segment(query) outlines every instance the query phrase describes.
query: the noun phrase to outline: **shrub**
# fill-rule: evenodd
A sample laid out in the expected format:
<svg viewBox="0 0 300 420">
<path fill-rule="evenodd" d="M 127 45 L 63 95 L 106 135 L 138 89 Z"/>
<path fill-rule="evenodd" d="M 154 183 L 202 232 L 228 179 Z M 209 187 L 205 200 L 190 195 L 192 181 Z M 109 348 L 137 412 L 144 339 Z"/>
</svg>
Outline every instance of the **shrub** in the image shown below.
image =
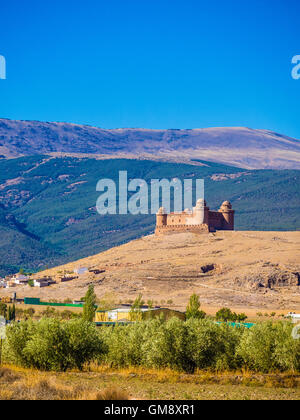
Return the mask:
<svg viewBox="0 0 300 420">
<path fill-rule="evenodd" d="M 217 325 L 210 321 L 202 320 L 190 320 L 187 322 L 188 332 L 188 342 L 189 352 L 196 367 L 199 369 L 211 368 L 219 370 L 234 368 L 238 367 L 238 360 L 236 357 L 236 349 L 241 337 L 243 333 L 243 329 L 235 328 L 225 325 Z"/>
<path fill-rule="evenodd" d="M 228 321 L 236 322 L 236 321 L 240 322 L 244 322 L 247 318 L 247 316 L 243 313 L 237 314 L 234 312 L 233 312 L 228 308 L 221 308 L 216 314 L 216 319 L 219 321 L 227 322 Z"/>
<path fill-rule="evenodd" d="M 299 340 L 294 340 L 292 336 L 293 325 L 285 323 L 279 322 L 275 324 L 271 322 L 266 322 L 254 326 L 243 336 L 237 352 L 242 358 L 245 365 L 254 370 L 264 372 L 268 372 L 276 370 L 290 370 L 299 371 L 300 367 L 300 344 Z"/>
<path fill-rule="evenodd" d="M 175 317 L 165 321 L 159 318 L 127 325 L 97 329 L 93 324 L 80 318 L 69 321 L 63 321 L 56 319 L 43 319 L 39 322 L 27 321 L 11 324 L 7 329 L 7 339 L 4 344 L 4 360 L 24 366 L 47 370 L 64 371 L 70 368 L 82 369 L 84 364 L 96 359 L 116 367 L 140 366 L 158 368 L 169 368 L 190 373 L 197 369 L 209 369 L 220 370 L 237 369 L 243 367 L 262 372 L 269 372 L 278 370 L 300 372 L 300 340 L 294 340 L 292 334 L 293 324 L 285 322 L 264 322 L 247 329 L 242 327 L 234 328 L 224 323 L 219 325 L 210 320 L 191 318 L 186 322 Z"/>
<path fill-rule="evenodd" d="M 144 339 L 143 353 L 145 357 L 145 364 L 150 367 L 160 368 L 167 367 L 188 372 L 193 372 L 196 366 L 189 352 L 189 337 L 187 324 L 177 318 L 172 318 L 165 323 L 158 319 L 148 322 L 148 328 L 145 332 Z"/>
<path fill-rule="evenodd" d="M 104 351 L 105 347 L 94 325 L 81 319 L 73 319 L 73 320 L 63 323 L 63 328 L 68 337 L 68 359 L 71 367 L 75 367 L 82 370 L 84 364 L 100 356 Z"/>
<path fill-rule="evenodd" d="M 225 322 L 230 321 L 234 321 L 235 319 L 234 315 L 230 309 L 228 308 L 221 308 L 216 314 L 216 319 L 219 321 L 223 321 Z"/>
<path fill-rule="evenodd" d="M 7 339 L 5 343 L 5 360 L 27 367 L 32 367 L 43 370 L 65 371 L 70 368 L 75 368 L 82 369 L 84 364 L 101 355 L 104 350 L 104 345 L 94 325 L 81 319 L 77 319 L 66 322 L 59 321 L 58 319 L 43 319 L 38 322 L 27 321 L 9 326 L 7 330 Z"/>
<path fill-rule="evenodd" d="M 143 359 L 142 344 L 144 340 L 145 329 L 148 323 L 141 322 L 133 325 L 110 327 L 100 331 L 100 335 L 106 344 L 107 352 L 104 360 L 112 366 L 117 367 L 122 367 L 137 366 L 143 364 Z"/>
<path fill-rule="evenodd" d="M 42 370 L 48 370 L 63 371 L 67 370 L 70 366 L 68 355 L 69 351 L 68 340 L 68 336 L 62 327 L 60 321 L 56 319 L 43 319 L 36 324 L 34 333 L 26 344 L 22 352 L 25 356 L 28 364 L 32 367 Z"/>
</svg>

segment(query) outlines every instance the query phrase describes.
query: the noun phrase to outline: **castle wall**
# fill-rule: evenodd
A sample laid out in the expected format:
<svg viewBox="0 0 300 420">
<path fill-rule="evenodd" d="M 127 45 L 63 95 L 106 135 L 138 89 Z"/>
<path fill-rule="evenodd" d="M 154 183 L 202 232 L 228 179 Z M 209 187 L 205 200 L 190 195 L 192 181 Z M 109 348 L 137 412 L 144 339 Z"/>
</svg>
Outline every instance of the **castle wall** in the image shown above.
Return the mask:
<svg viewBox="0 0 300 420">
<path fill-rule="evenodd" d="M 215 211 L 209 211 L 209 215 L 208 224 L 216 230 L 217 229 L 222 229 L 224 222 L 224 218 L 222 213 Z"/>
<path fill-rule="evenodd" d="M 171 225 L 161 226 L 156 228 L 155 233 L 157 235 L 172 233 L 176 232 L 177 233 L 183 232 L 198 233 L 208 233 L 210 232 L 209 228 L 207 224 L 203 224 L 201 225 Z"/>
<path fill-rule="evenodd" d="M 155 232 L 157 235 L 166 233 L 177 232 L 213 232 L 217 230 L 234 230 L 234 212 L 229 202 L 224 202 L 219 211 L 210 211 L 203 199 L 198 201 L 198 205 L 191 211 L 187 211 L 180 213 L 174 213 L 166 214 L 164 209 L 160 209 L 157 215 L 156 231 Z"/>
</svg>

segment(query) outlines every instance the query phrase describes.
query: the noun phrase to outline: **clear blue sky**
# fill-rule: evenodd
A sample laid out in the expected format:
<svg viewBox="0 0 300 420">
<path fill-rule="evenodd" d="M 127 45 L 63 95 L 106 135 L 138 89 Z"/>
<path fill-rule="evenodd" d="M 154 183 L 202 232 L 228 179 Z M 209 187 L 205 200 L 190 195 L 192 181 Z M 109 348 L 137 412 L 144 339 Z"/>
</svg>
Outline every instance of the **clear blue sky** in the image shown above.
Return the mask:
<svg viewBox="0 0 300 420">
<path fill-rule="evenodd" d="M 7 61 L 7 80 L 0 80 L 0 117 L 49 121 L 63 121 L 95 125 L 102 127 L 188 128 L 218 126 L 243 126 L 268 129 L 300 138 L 300 80 L 292 80 L 292 57 L 300 53 L 300 0 L 150 0 L 120 0 L 48 1 L 18 0 L 2 2 L 0 10 L 0 54 L 5 56 Z"/>
</svg>

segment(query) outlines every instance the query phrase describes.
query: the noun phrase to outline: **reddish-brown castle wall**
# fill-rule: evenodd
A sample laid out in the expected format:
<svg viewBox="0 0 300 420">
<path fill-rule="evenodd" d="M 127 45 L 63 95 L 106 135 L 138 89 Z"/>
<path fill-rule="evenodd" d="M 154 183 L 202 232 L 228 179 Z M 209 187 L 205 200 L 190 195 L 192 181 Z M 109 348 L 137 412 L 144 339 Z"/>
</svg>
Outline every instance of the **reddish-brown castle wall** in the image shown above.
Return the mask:
<svg viewBox="0 0 300 420">
<path fill-rule="evenodd" d="M 217 230 L 234 230 L 234 210 L 228 209 L 223 210 L 222 206 L 219 211 L 211 211 L 206 208 L 205 213 L 205 220 L 207 220 L 207 223 L 199 224 L 187 224 L 187 220 L 190 218 L 193 218 L 193 214 L 184 212 L 182 213 L 157 214 L 156 230 L 155 231 L 156 234 L 161 234 L 175 232 L 193 232 L 197 233 L 206 232 L 213 232 Z"/>
</svg>

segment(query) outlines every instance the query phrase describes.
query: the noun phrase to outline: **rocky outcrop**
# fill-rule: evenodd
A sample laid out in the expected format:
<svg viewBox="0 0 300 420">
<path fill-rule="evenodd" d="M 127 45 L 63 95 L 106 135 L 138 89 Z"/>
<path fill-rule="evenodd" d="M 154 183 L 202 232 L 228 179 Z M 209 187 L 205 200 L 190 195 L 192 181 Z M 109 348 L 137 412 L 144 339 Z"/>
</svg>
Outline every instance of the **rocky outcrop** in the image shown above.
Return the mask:
<svg viewBox="0 0 300 420">
<path fill-rule="evenodd" d="M 264 288 L 271 289 L 281 287 L 293 287 L 300 286 L 300 268 L 295 270 L 286 268 L 274 267 L 267 268 L 263 268 L 254 273 L 250 273 L 242 277 L 235 278 L 235 284 L 239 286 L 248 288 L 249 289 L 257 289 Z"/>
</svg>

